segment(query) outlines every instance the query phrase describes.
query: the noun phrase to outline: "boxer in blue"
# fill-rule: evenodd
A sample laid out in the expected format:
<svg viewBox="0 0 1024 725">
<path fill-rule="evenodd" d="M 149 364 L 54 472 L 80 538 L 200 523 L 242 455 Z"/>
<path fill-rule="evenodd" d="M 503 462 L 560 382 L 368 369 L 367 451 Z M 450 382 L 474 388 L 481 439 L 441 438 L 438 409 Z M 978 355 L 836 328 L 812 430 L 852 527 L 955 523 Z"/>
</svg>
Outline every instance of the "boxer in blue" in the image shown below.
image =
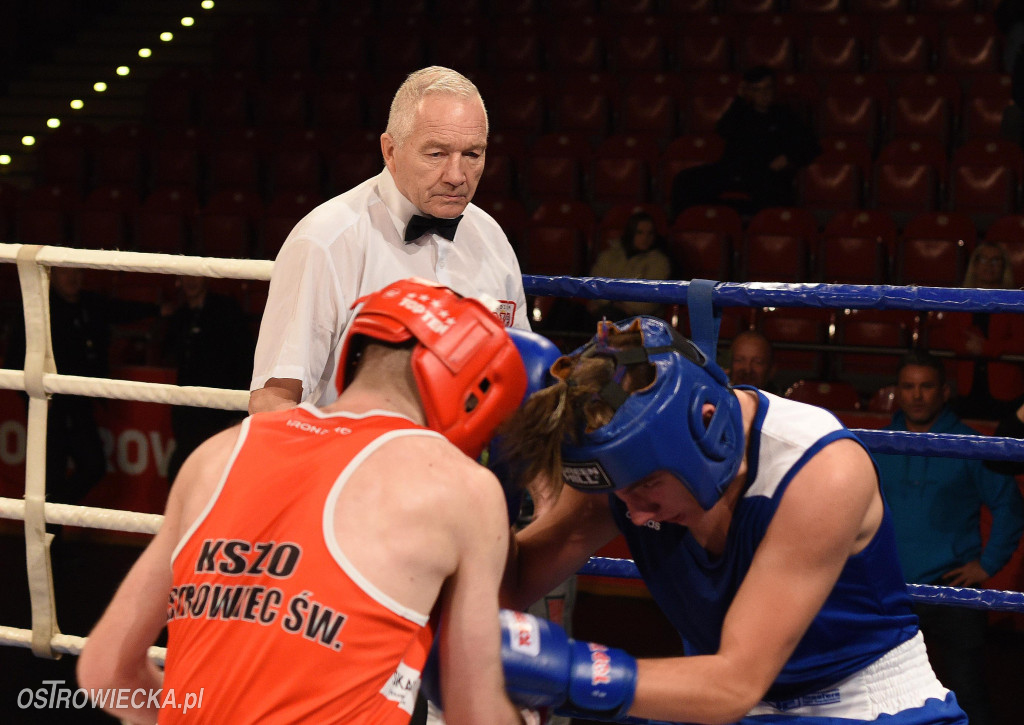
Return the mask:
<svg viewBox="0 0 1024 725">
<path fill-rule="evenodd" d="M 550 705 L 581 716 L 618 719 L 629 716 L 688 723 L 797 723 L 815 725 L 874 722 L 887 725 L 965 725 L 967 720 L 952 694 L 937 681 L 930 667 L 897 558 L 893 530 L 872 459 L 860 442 L 829 412 L 747 387 L 730 387 L 724 373 L 703 352 L 660 319 L 639 316 L 615 325 L 602 321 L 592 342 L 551 366 L 556 383 L 533 395 L 504 428 L 504 447 L 510 457 L 525 466 L 529 481 L 559 491 L 553 507 L 515 536 L 503 587 L 503 605 L 520 610 L 579 568 L 599 548 L 621 532 L 652 595 L 682 637 L 687 657 L 635 660 L 622 651 L 571 641 L 549 623 L 503 611 L 505 684 L 513 699 L 532 706 Z"/>
</svg>

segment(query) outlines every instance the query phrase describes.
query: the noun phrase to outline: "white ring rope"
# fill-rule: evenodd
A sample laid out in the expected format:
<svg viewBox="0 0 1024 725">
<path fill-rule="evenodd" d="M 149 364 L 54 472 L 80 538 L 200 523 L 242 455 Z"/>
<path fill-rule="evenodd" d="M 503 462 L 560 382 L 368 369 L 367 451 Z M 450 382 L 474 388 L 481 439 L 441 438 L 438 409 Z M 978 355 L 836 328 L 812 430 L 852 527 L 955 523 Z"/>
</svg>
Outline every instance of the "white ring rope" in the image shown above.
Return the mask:
<svg viewBox="0 0 1024 725">
<path fill-rule="evenodd" d="M 163 515 L 47 502 L 44 504 L 47 522 L 62 525 L 76 526 L 132 533 L 156 534 L 163 520 Z M 24 500 L 0 497 L 0 519 L 24 520 L 26 505 Z"/>
<path fill-rule="evenodd" d="M 154 535 L 163 520 L 163 515 L 45 502 L 46 402 L 50 394 L 70 394 L 123 400 L 235 410 L 246 410 L 249 392 L 63 375 L 55 373 L 49 336 L 48 275 L 51 266 L 269 281 L 274 262 L 263 260 L 227 259 L 0 243 L 0 262 L 17 262 L 21 284 L 26 327 L 25 371 L 0 370 L 0 388 L 26 391 L 30 397 L 26 459 L 26 494 L 24 499 L 0 498 L 0 519 L 24 520 L 32 610 L 32 630 L 0 626 L 0 645 L 32 648 L 36 655 L 53 658 L 63 653 L 79 655 L 87 639 L 60 633 L 56 625 L 56 611 L 50 573 L 49 534 L 45 534 L 45 523 L 50 523 Z M 148 656 L 161 665 L 166 655 L 166 648 L 151 647 Z"/>
<path fill-rule="evenodd" d="M 0 645 L 31 648 L 32 631 L 28 630 L 0 625 Z M 84 646 L 87 638 L 63 634 L 56 634 L 51 641 L 51 648 L 55 652 L 78 655 Z M 166 648 L 154 646 L 149 648 L 148 652 L 149 658 L 162 666 L 166 657 Z"/>
<path fill-rule="evenodd" d="M 247 410 L 249 396 L 248 392 L 193 386 L 179 386 L 167 384 L 43 373 L 41 377 L 43 390 L 47 393 L 69 394 L 123 400 L 193 406 L 231 410 Z M 0 389 L 25 390 L 25 372 L 0 369 Z"/>
</svg>

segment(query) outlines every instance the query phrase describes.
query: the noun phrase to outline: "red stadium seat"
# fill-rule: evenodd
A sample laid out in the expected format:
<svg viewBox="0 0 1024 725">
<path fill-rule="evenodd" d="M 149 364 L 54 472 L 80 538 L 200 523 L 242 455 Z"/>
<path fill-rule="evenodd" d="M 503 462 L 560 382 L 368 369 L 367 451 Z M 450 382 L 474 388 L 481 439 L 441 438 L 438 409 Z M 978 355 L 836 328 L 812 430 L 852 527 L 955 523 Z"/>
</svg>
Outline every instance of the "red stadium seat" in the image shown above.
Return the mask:
<svg viewBox="0 0 1024 725">
<path fill-rule="evenodd" d="M 822 153 L 816 160 L 824 162 L 837 163 L 850 163 L 856 166 L 865 180 L 869 177 L 872 164 L 872 150 L 863 139 L 841 135 L 825 135 L 820 137 L 820 144 L 822 148 Z"/>
<path fill-rule="evenodd" d="M 669 234 L 669 251 L 682 275 L 687 278 L 700 278 L 728 280 L 732 279 L 734 251 L 741 242 L 743 233 L 742 221 L 738 213 L 729 206 L 694 206 L 683 211 L 672 224 Z"/>
<path fill-rule="evenodd" d="M 212 144 L 207 156 L 207 188 L 211 194 L 228 189 L 243 189 L 256 194 L 262 192 L 262 140 L 256 128 L 239 129 L 227 135 Z"/>
<path fill-rule="evenodd" d="M 367 111 L 364 100 L 368 92 L 357 80 L 338 73 L 323 77 L 311 91 L 311 116 L 312 126 L 337 132 L 354 128 L 361 128 L 366 121 Z"/>
<path fill-rule="evenodd" d="M 604 207 L 621 203 L 641 203 L 650 201 L 652 197 L 651 183 L 654 169 L 660 154 L 657 144 L 649 137 L 637 135 L 615 135 L 607 138 L 596 148 L 590 173 L 593 202 Z"/>
<path fill-rule="evenodd" d="M 871 148 L 875 148 L 880 137 L 881 111 L 877 99 L 866 92 L 861 95 L 832 95 L 827 93 L 822 99 L 816 113 L 818 133 L 822 136 L 846 137 L 864 142 Z"/>
<path fill-rule="evenodd" d="M 51 245 L 69 245 L 71 215 L 81 201 L 80 191 L 75 187 L 57 184 L 36 185 L 18 198 L 14 219 L 14 240 L 21 243 Z"/>
<path fill-rule="evenodd" d="M 129 220 L 139 204 L 138 195 L 134 187 L 116 186 L 105 186 L 94 189 L 77 208 L 73 215 L 74 238 L 77 246 L 93 249 L 124 249 L 128 247 L 128 234 Z"/>
<path fill-rule="evenodd" d="M 863 69 L 865 55 L 862 40 L 854 34 L 844 35 L 819 34 L 812 31 L 807 40 L 805 56 L 805 70 L 816 73 L 847 72 L 859 72 Z"/>
<path fill-rule="evenodd" d="M 565 227 L 579 230 L 589 239 L 593 237 L 597 226 L 597 218 L 591 206 L 585 202 L 570 200 L 541 202 L 530 216 L 530 224 L 548 227 Z"/>
<path fill-rule="evenodd" d="M 578 275 L 586 274 L 588 239 L 580 230 L 564 227 L 551 227 L 538 224 L 531 224 L 526 231 L 523 270 L 525 274 L 550 275 Z"/>
<path fill-rule="evenodd" d="M 1002 245 L 1006 250 L 1009 257 L 1014 276 L 1015 284 L 1024 283 L 1024 215 L 1012 214 L 997 218 L 988 228 L 985 235 L 985 240 L 995 242 Z"/>
<path fill-rule="evenodd" d="M 1005 112 L 1011 101 L 1009 89 L 1004 94 L 994 95 L 970 95 L 965 104 L 962 119 L 962 134 L 965 139 L 990 138 L 1000 138 L 1002 133 L 1002 123 Z"/>
<path fill-rule="evenodd" d="M 205 206 L 201 209 L 196 227 L 198 252 L 206 256 L 251 258 L 256 250 L 256 227 L 264 212 L 262 204 L 257 194 L 244 190 L 224 190 L 213 195 Z"/>
<path fill-rule="evenodd" d="M 665 37 L 659 33 L 657 27 L 652 27 L 649 31 L 643 32 L 635 30 L 628 33 L 612 37 L 609 42 L 608 53 L 609 58 L 608 62 L 609 68 L 619 73 L 641 71 L 658 72 L 668 70 L 668 50 Z M 650 20 L 658 22 L 656 17 L 649 16 Z"/>
<path fill-rule="evenodd" d="M 583 71 L 596 72 L 605 70 L 605 54 L 604 39 L 593 24 L 597 21 L 590 15 L 575 19 L 572 33 L 566 33 L 561 26 L 544 35 L 547 68 L 557 68 L 561 72 Z"/>
<path fill-rule="evenodd" d="M 733 36 L 735 25 L 730 16 L 712 14 L 689 17 L 681 24 L 673 44 L 674 65 L 676 69 L 685 73 L 702 72 L 728 72 L 734 69 L 733 55 L 734 51 Z"/>
<path fill-rule="evenodd" d="M 254 115 L 260 126 L 278 131 L 306 128 L 309 124 L 311 99 L 314 87 L 312 79 L 307 72 L 294 70 L 275 74 L 269 80 L 255 88 L 253 92 Z"/>
<path fill-rule="evenodd" d="M 525 232 L 530 222 L 530 217 L 523 203 L 517 199 L 511 198 L 485 198 L 478 201 L 473 200 L 494 218 L 509 239 L 513 247 L 517 250 L 521 247 Z"/>
<path fill-rule="evenodd" d="M 889 130 L 890 138 L 904 137 L 918 140 L 923 137 L 933 138 L 944 147 L 948 146 L 951 140 L 954 116 L 948 98 L 940 95 L 928 96 L 921 95 L 907 96 L 900 95 L 892 102 L 889 120 Z"/>
<path fill-rule="evenodd" d="M 932 48 L 925 33 L 907 33 L 886 32 L 883 28 L 874 38 L 870 54 L 870 68 L 875 71 L 894 73 L 925 72 L 931 70 L 930 63 Z"/>
<path fill-rule="evenodd" d="M 817 224 L 812 214 L 808 210 L 797 208 L 768 208 L 757 212 L 747 226 L 740 251 L 740 268 L 744 281 L 802 282 L 809 280 L 809 264 L 817 242 Z"/>
<path fill-rule="evenodd" d="M 190 251 L 190 240 L 193 222 L 197 218 L 199 210 L 199 201 L 195 191 L 187 187 L 160 187 L 152 191 L 139 206 L 133 216 L 132 225 L 132 237 L 135 251 L 178 254 Z"/>
<path fill-rule="evenodd" d="M 778 33 L 761 33 L 747 34 L 738 39 L 736 46 L 737 65 L 741 68 L 748 68 L 761 65 L 772 69 L 778 72 L 788 72 L 797 70 L 797 52 L 796 43 L 793 36 L 785 32 Z"/>
<path fill-rule="evenodd" d="M 732 103 L 738 89 L 739 77 L 736 73 L 717 73 L 708 75 L 702 75 L 695 77 L 691 86 L 687 105 L 684 111 L 688 120 L 686 127 L 690 134 L 713 134 L 717 122 Z"/>
<path fill-rule="evenodd" d="M 464 74 L 476 75 L 484 66 L 484 43 L 482 36 L 480 18 L 472 15 L 445 19 L 447 33 L 435 33 L 428 35 L 426 50 L 429 63 L 457 69 Z M 450 32 L 459 38 L 459 42 L 453 42 Z"/>
<path fill-rule="evenodd" d="M 976 230 L 970 218 L 964 215 L 943 212 L 939 213 L 922 213 L 912 218 L 906 226 L 901 239 L 897 241 L 896 267 L 896 284 L 912 284 L 930 286 L 958 287 L 962 280 L 966 256 L 976 241 Z"/>
<path fill-rule="evenodd" d="M 612 99 L 602 90 L 578 86 L 560 91 L 555 98 L 549 98 L 548 103 L 552 111 L 551 128 L 557 133 L 581 133 L 596 139 L 607 135 L 611 126 Z"/>
<path fill-rule="evenodd" d="M 908 3 L 904 0 L 848 0 L 848 11 L 852 14 L 861 14 L 869 16 L 883 16 L 893 14 L 902 14 L 908 12 Z"/>
<path fill-rule="evenodd" d="M 860 397 L 856 389 L 852 384 L 841 381 L 799 380 L 785 391 L 785 397 L 790 399 L 824 408 L 833 411 L 846 411 L 859 410 L 861 406 Z"/>
<path fill-rule="evenodd" d="M 549 134 L 538 139 L 532 145 L 523 170 L 524 186 L 527 196 L 533 199 L 556 198 L 581 198 L 583 185 L 582 176 L 593 155 L 589 141 L 583 136 L 572 134 Z"/>
<path fill-rule="evenodd" d="M 179 66 L 162 74 L 150 84 L 146 92 L 146 103 L 145 117 L 153 123 L 176 126 L 190 126 L 197 122 L 197 99 L 200 80 L 195 70 L 189 67 Z"/>
<path fill-rule="evenodd" d="M 946 99 L 952 114 L 957 117 L 961 112 L 963 103 L 963 91 L 958 76 L 943 72 L 935 73 L 918 73 L 902 74 L 893 79 L 893 85 L 892 97 L 922 97 L 931 98 L 940 97 Z"/>
<path fill-rule="evenodd" d="M 1002 66 L 999 32 L 992 22 L 989 14 L 970 14 L 956 17 L 962 21 L 947 23 L 945 32 L 942 37 L 938 50 L 938 68 L 949 73 L 989 73 L 1001 70 Z"/>
<path fill-rule="evenodd" d="M 515 72 L 535 72 L 541 70 L 542 44 L 540 36 L 536 29 L 520 28 L 507 28 L 500 25 L 494 35 L 489 38 L 485 50 L 486 61 L 492 71 L 500 73 Z"/>
<path fill-rule="evenodd" d="M 151 141 L 150 134 L 141 123 L 126 123 L 112 128 L 97 139 L 93 151 L 93 182 L 97 185 L 121 185 L 131 187 L 137 191 L 143 187 L 144 150 Z"/>
<path fill-rule="evenodd" d="M 820 161 L 816 160 L 803 169 L 798 176 L 798 188 L 801 204 L 814 213 L 820 225 L 838 211 L 860 207 L 862 203 L 863 178 L 859 167 L 853 163 Z"/>
<path fill-rule="evenodd" d="M 202 81 L 198 90 L 199 110 L 200 118 L 205 128 L 219 130 L 249 127 L 253 123 L 252 97 L 255 87 L 259 86 L 259 80 L 255 79 L 249 69 L 235 69 L 211 74 Z"/>
<path fill-rule="evenodd" d="M 773 344 L 773 357 L 777 369 L 784 372 L 789 379 L 798 378 L 817 378 L 825 373 L 825 355 L 823 350 L 786 348 L 790 344 L 798 344 L 808 346 L 824 346 L 828 337 L 828 321 L 831 311 L 822 309 L 799 312 L 792 309 L 777 308 L 762 311 L 761 316 L 760 330 Z"/>
<path fill-rule="evenodd" d="M 838 373 L 844 376 L 866 376 L 891 379 L 901 356 L 907 352 L 911 339 L 911 331 L 904 321 L 875 319 L 857 314 L 840 315 L 837 322 L 837 342 L 841 345 L 852 347 L 879 348 L 888 348 L 894 351 L 887 354 L 880 352 L 864 352 L 844 351 L 837 357 Z"/>
<path fill-rule="evenodd" d="M 820 280 L 827 283 L 866 284 L 881 284 L 887 281 L 888 262 L 893 253 L 897 236 L 897 228 L 891 217 L 884 212 L 875 210 L 846 210 L 838 213 L 829 220 L 824 229 L 819 246 L 818 261 Z"/>
<path fill-rule="evenodd" d="M 980 230 L 985 230 L 994 219 L 1010 213 L 1013 209 L 1017 195 L 1018 182 L 1012 170 L 1004 166 L 976 166 L 967 164 L 961 165 L 954 164 L 951 176 L 949 195 L 949 208 L 954 211 L 970 215 Z"/>
<path fill-rule="evenodd" d="M 1002 138 L 985 138 L 983 139 L 972 139 L 966 142 L 954 152 L 952 159 L 953 165 L 1004 166 L 1012 170 L 1018 180 L 1024 177 L 1024 151 L 1015 143 Z"/>
<path fill-rule="evenodd" d="M 667 88 L 663 90 L 636 90 L 628 87 L 620 102 L 616 118 L 615 128 L 617 133 L 643 133 L 659 139 L 671 139 L 677 136 L 679 120 L 678 106 L 675 93 Z"/>
</svg>

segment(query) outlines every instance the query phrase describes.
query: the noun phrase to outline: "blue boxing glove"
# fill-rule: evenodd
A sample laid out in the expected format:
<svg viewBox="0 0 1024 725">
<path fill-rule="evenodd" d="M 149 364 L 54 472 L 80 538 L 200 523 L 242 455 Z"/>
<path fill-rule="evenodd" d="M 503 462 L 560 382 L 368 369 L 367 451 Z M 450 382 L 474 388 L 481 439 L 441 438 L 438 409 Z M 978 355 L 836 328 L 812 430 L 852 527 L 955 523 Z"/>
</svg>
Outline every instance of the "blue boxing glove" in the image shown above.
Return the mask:
<svg viewBox="0 0 1024 725">
<path fill-rule="evenodd" d="M 637 672 L 635 659 L 621 650 L 570 639 L 559 625 L 524 613 L 501 609 L 502 657 L 506 688 L 510 698 L 516 704 L 532 708 L 568 706 L 574 714 L 614 719 L 624 717 L 633 703 L 636 686 Z"/>
</svg>

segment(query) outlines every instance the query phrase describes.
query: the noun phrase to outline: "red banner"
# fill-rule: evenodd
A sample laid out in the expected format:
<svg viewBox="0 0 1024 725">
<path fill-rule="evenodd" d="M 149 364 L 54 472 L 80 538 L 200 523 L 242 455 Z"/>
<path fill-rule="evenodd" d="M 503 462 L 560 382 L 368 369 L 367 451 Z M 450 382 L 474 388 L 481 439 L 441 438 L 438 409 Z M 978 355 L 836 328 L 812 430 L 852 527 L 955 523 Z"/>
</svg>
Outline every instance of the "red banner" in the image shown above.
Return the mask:
<svg viewBox="0 0 1024 725">
<path fill-rule="evenodd" d="M 150 513 L 162 513 L 169 488 L 166 476 L 167 466 L 174 444 L 170 426 L 170 405 L 117 400 L 97 399 L 96 411 L 107 464 L 107 475 L 82 501 L 83 505 Z M 0 389 L 0 495 L 20 499 L 24 494 L 26 439 L 26 409 L 24 398 L 14 391 Z M 126 367 L 114 369 L 112 378 L 136 381 L 174 384 L 175 370 L 153 367 Z"/>
</svg>

